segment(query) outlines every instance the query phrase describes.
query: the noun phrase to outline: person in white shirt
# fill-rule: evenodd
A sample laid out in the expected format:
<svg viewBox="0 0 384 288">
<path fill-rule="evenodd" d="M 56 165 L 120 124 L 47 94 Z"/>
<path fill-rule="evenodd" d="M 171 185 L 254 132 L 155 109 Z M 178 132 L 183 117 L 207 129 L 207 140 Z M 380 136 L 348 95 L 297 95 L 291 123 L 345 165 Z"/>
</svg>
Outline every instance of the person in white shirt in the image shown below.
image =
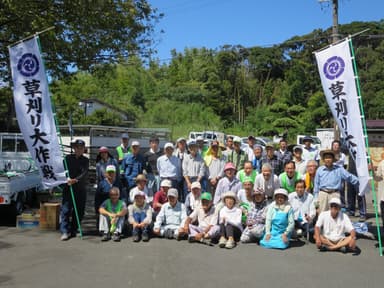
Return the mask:
<svg viewBox="0 0 384 288">
<path fill-rule="evenodd" d="M 265 196 L 267 199 L 268 203 L 271 203 L 273 200 L 274 191 L 279 188 L 280 188 L 280 182 L 279 177 L 272 172 L 272 166 L 268 163 L 264 163 L 262 166 L 262 173 L 256 176 L 255 182 L 254 185 L 254 190 L 259 189 L 263 191 Z"/>
<path fill-rule="evenodd" d="M 322 212 L 319 216 L 315 226 L 315 232 L 314 239 L 315 239 L 317 248 L 321 251 L 335 251 L 339 250 L 344 253 L 348 251 L 349 248 L 352 252 L 356 250 L 356 233 L 351 222 L 349 218 L 346 214 L 341 212 L 341 202 L 339 198 L 332 198 L 329 202 L 330 210 Z M 349 236 L 346 236 L 345 233 L 349 233 Z"/>
<path fill-rule="evenodd" d="M 295 192 L 293 192 L 288 195 L 288 200 L 293 210 L 294 214 L 295 225 L 296 237 L 301 237 L 304 233 L 309 232 L 312 221 L 316 215 L 316 211 L 313 199 L 313 195 L 305 191 L 305 180 L 298 180 L 295 184 Z"/>
</svg>

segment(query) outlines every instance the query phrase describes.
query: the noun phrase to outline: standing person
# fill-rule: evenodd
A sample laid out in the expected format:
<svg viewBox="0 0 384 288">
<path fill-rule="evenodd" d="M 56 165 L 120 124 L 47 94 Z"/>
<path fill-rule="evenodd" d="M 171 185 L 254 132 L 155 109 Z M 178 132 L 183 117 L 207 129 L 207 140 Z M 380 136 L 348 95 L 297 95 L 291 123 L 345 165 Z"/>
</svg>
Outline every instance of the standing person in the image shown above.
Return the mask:
<svg viewBox="0 0 384 288">
<path fill-rule="evenodd" d="M 269 163 L 265 163 L 262 167 L 262 173 L 256 176 L 256 177 L 254 185 L 254 190 L 259 190 L 263 191 L 268 203 L 271 203 L 273 199 L 273 195 L 275 190 L 279 188 L 280 188 L 280 181 L 277 175 L 274 174 L 271 166 Z"/>
<path fill-rule="evenodd" d="M 293 149 L 293 160 L 295 164 L 295 167 L 296 171 L 303 175 L 306 173 L 307 165 L 307 161 L 306 161 L 302 158 L 303 150 L 302 146 L 298 145 L 295 145 Z"/>
<path fill-rule="evenodd" d="M 347 169 L 346 156 L 345 154 L 341 152 L 341 142 L 338 140 L 333 140 L 331 146 L 331 150 L 333 150 L 335 154 L 335 160 L 334 165 L 337 165 L 346 169 Z M 340 189 L 340 198 L 342 205 L 342 207 L 343 211 L 348 210 L 345 195 L 345 183 L 346 182 L 342 181 L 342 185 Z M 351 196 L 352 198 L 354 193 L 356 192 L 351 190 L 353 189 L 353 187 L 349 189 L 347 190 L 353 192 L 351 192 Z M 356 170 L 355 168 L 354 172 L 349 169 L 347 170 L 355 175 L 357 174 Z M 354 197 L 354 201 L 356 201 L 356 194 Z M 349 157 L 350 161 L 351 157 Z"/>
<path fill-rule="evenodd" d="M 306 171 L 308 171 L 304 174 L 303 178 L 305 181 L 305 183 L 306 191 L 312 194 L 313 194 L 314 185 L 315 177 L 318 165 L 317 161 L 313 160 L 309 160 L 308 162 L 307 160 L 307 166 Z"/>
<path fill-rule="evenodd" d="M 279 141 L 279 150 L 276 151 L 276 154 L 279 160 L 280 159 L 282 161 L 283 165 L 292 160 L 292 153 L 287 149 L 288 145 L 287 140 L 283 138 Z"/>
<path fill-rule="evenodd" d="M 302 178 L 302 175 L 298 172 L 296 171 L 295 166 L 295 162 L 291 160 L 291 161 L 285 163 L 285 168 L 284 166 L 285 172 L 279 175 L 280 185 L 280 187 L 283 188 L 289 192 L 287 193 L 291 193 L 295 191 L 295 183 Z"/>
<path fill-rule="evenodd" d="M 268 163 L 269 163 L 272 168 L 272 172 L 276 175 L 280 175 L 284 170 L 283 162 L 275 155 L 275 151 L 273 143 L 267 143 L 266 148 L 266 154 L 263 156 L 262 161 L 263 164 Z"/>
<path fill-rule="evenodd" d="M 207 147 L 204 143 L 204 138 L 202 136 L 198 136 L 196 139 L 196 144 L 198 147 L 198 152 L 202 158 L 204 158 L 208 149 L 208 145 Z"/>
<path fill-rule="evenodd" d="M 145 164 L 143 155 L 140 154 L 140 143 L 137 141 L 133 141 L 131 145 L 132 153 L 127 155 L 124 159 L 123 162 L 124 173 L 127 185 L 127 192 L 128 192 L 133 188 L 136 186 L 135 180 L 138 175 L 143 173 L 144 166 Z M 125 203 L 129 203 L 129 195 L 127 195 L 127 202 Z"/>
<path fill-rule="evenodd" d="M 248 155 L 248 159 L 249 161 L 253 161 L 254 156 L 253 147 L 254 146 L 256 142 L 256 138 L 254 136 L 250 135 L 248 137 L 248 141 L 247 146 L 244 150 L 247 154 Z"/>
<path fill-rule="evenodd" d="M 71 196 L 70 187 L 72 187 L 74 197 L 80 224 L 84 215 L 86 202 L 87 184 L 87 180 L 89 165 L 89 159 L 83 155 L 85 151 L 85 141 L 78 139 L 71 143 L 74 150 L 74 154 L 67 155 L 65 158 L 69 175 L 66 186 L 64 187 L 61 211 L 61 220 L 60 229 L 62 234 L 60 240 L 65 241 L 71 237 L 75 237 L 78 229 L 78 225 Z"/>
<path fill-rule="evenodd" d="M 120 190 L 116 187 L 112 187 L 109 192 L 109 198 L 104 201 L 100 206 L 99 211 L 99 231 L 103 233 L 102 241 L 107 241 L 111 239 L 111 235 L 113 241 L 118 242 L 120 241 L 120 239 L 123 227 L 125 216 L 127 213 L 127 208 L 125 202 L 119 199 L 120 195 Z"/>
<path fill-rule="evenodd" d="M 149 141 L 150 147 L 150 149 L 146 152 L 144 154 L 145 170 L 147 173 L 148 185 L 147 183 L 149 193 L 148 194 L 149 197 L 152 197 L 156 191 L 158 191 L 160 187 L 160 177 L 157 168 L 157 159 L 164 153 L 160 150 L 159 145 L 159 138 L 156 136 L 152 136 Z"/>
<path fill-rule="evenodd" d="M 119 174 L 123 189 L 121 190 L 120 197 L 123 199 L 125 199 L 128 192 L 126 189 L 127 185 L 124 173 L 123 161 L 126 156 L 131 153 L 131 150 L 129 144 L 129 137 L 127 133 L 123 133 L 121 136 L 121 143 L 120 145 L 116 147 L 117 158 L 118 164 L 120 168 L 120 172 Z"/>
<path fill-rule="evenodd" d="M 366 200 L 365 195 L 361 196 L 359 196 L 359 187 L 348 182 L 347 187 L 347 200 L 348 204 L 347 207 L 348 215 L 351 216 L 355 216 L 356 199 L 357 201 L 359 212 L 359 221 L 363 223 L 366 219 Z M 350 157 L 349 156 L 348 166 L 348 170 L 351 174 L 356 175 L 357 175 L 356 165 L 354 160 Z"/>
<path fill-rule="evenodd" d="M 235 137 L 233 141 L 234 145 L 234 148 L 228 156 L 227 159 L 227 163 L 233 163 L 237 171 L 238 171 L 244 167 L 244 164 L 247 160 L 248 162 L 248 154 L 242 150 L 241 149 L 241 138 L 239 137 Z"/>
<path fill-rule="evenodd" d="M 312 137 L 308 136 L 305 136 L 303 139 L 303 144 L 304 142 L 303 149 L 303 156 L 302 154 L 303 159 L 307 161 L 312 160 L 319 161 L 319 152 L 317 148 L 312 146 L 313 142 L 313 141 Z"/>
<path fill-rule="evenodd" d="M 239 241 L 243 230 L 241 216 L 242 218 L 242 210 L 236 205 L 238 201 L 235 192 L 229 191 L 222 195 L 222 199 L 224 206 L 220 211 L 219 214 L 220 236 L 219 245 L 220 248 L 224 248 L 231 249 L 235 247 L 237 242 Z"/>
<path fill-rule="evenodd" d="M 255 144 L 253 148 L 254 156 L 252 159 L 252 163 L 253 169 L 257 171 L 257 173 L 261 173 L 262 161 L 263 152 L 263 148 L 261 145 L 257 144 Z"/>
<path fill-rule="evenodd" d="M 222 152 L 220 148 L 219 149 L 220 144 L 217 140 L 213 140 L 210 147 L 207 152 L 205 158 L 204 156 L 204 160 L 206 167 L 206 177 L 208 180 L 207 190 L 212 194 L 214 194 L 219 180 L 223 177 L 224 173 L 224 168 L 226 161 L 225 157 Z"/>
<path fill-rule="evenodd" d="M 236 171 L 236 169 L 233 163 L 226 163 L 224 170 L 225 177 L 219 180 L 214 196 L 213 201 L 214 205 L 217 205 L 221 200 L 222 195 L 226 192 L 231 191 L 235 193 L 235 196 L 241 188 L 242 186 L 241 182 L 235 177 Z"/>
<path fill-rule="evenodd" d="M 316 243 L 317 248 L 321 251 L 334 251 L 339 250 L 344 253 L 346 253 L 348 249 L 355 251 L 356 247 L 356 233 L 351 222 L 349 218 L 346 214 L 341 212 L 341 202 L 339 198 L 331 198 L 329 202 L 330 210 L 324 211 L 320 214 L 316 223 L 315 228 L 315 234 L 314 236 Z M 346 236 L 345 233 L 349 233 L 349 236 Z"/>
<path fill-rule="evenodd" d="M 378 165 L 375 174 L 375 180 L 378 181 L 377 191 L 378 195 L 377 200 L 380 208 L 382 220 L 383 227 L 384 225 L 384 151 L 381 155 L 381 160 Z"/>
<path fill-rule="evenodd" d="M 256 170 L 253 169 L 252 162 L 250 161 L 245 161 L 244 164 L 243 169 L 237 172 L 236 176 L 240 181 L 240 182 L 244 183 L 244 179 L 248 177 L 250 177 L 251 178 L 253 183 L 255 182 L 255 179 L 257 175 L 258 174 Z"/>
<path fill-rule="evenodd" d="M 202 157 L 198 152 L 198 145 L 194 142 L 189 142 L 188 146 L 190 154 L 185 158 L 182 165 L 183 175 L 185 182 L 185 186 L 184 193 L 181 193 L 180 201 L 184 202 L 185 200 L 186 194 L 190 192 L 192 183 L 197 181 L 201 184 L 202 179 L 205 174 L 205 164 Z"/>
<path fill-rule="evenodd" d="M 234 148 L 234 142 L 233 144 L 234 137 L 232 136 L 228 136 L 226 139 L 226 148 L 224 152 L 222 153 L 224 154 L 227 159 L 228 157 L 228 155 L 231 154 Z"/>
<path fill-rule="evenodd" d="M 343 168 L 334 164 L 335 160 L 335 156 L 334 151 L 330 150 L 323 150 L 320 154 L 323 161 L 324 165 L 319 167 L 316 173 L 314 185 L 314 196 L 316 201 L 317 199 L 319 206 L 319 213 L 325 211 L 329 208 L 328 205 L 330 199 L 335 198 L 340 198 L 340 190 L 342 186 L 342 180 L 346 181 L 354 185 L 358 185 L 359 181 L 357 177 L 352 174 L 348 172 Z"/>
<path fill-rule="evenodd" d="M 176 149 L 174 149 L 173 155 L 177 157 L 180 160 L 179 175 L 181 175 L 180 181 L 178 182 L 177 187 L 173 187 L 175 188 L 179 190 L 177 191 L 183 191 L 185 184 L 184 178 L 182 176 L 183 174 L 182 167 L 184 159 L 188 156 L 187 142 L 185 138 L 183 137 L 181 137 L 177 139 L 176 145 Z"/>
<path fill-rule="evenodd" d="M 289 247 L 289 242 L 292 232 L 294 228 L 294 223 L 293 210 L 288 201 L 288 193 L 284 188 L 279 188 L 274 192 L 274 196 L 275 200 L 268 208 L 266 216 L 265 233 L 264 238 L 260 241 L 260 245 L 266 248 L 279 249 L 285 249 Z"/>
<path fill-rule="evenodd" d="M 173 188 L 178 188 L 182 178 L 182 171 L 180 158 L 173 155 L 174 149 L 173 143 L 169 142 L 164 145 L 164 155 L 160 156 L 157 161 L 157 167 L 161 180 L 167 179 L 171 181 Z"/>
<path fill-rule="evenodd" d="M 96 182 L 97 184 L 104 179 L 107 165 L 112 165 L 116 167 L 116 171 L 118 171 L 119 167 L 117 160 L 113 158 L 113 157 L 109 152 L 108 148 L 104 146 L 103 146 L 99 148 L 99 152 L 96 158 Z M 119 178 L 118 181 L 120 180 Z"/>
</svg>

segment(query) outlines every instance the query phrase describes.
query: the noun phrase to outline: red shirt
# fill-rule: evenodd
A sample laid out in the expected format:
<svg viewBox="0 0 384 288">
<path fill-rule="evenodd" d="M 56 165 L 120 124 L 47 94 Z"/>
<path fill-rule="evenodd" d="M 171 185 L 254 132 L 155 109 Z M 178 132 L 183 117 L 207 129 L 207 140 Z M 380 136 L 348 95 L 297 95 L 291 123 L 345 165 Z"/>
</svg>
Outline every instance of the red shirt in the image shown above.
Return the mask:
<svg viewBox="0 0 384 288">
<path fill-rule="evenodd" d="M 167 196 L 164 192 L 160 190 L 161 191 L 156 192 L 153 199 L 153 207 L 154 211 L 158 213 L 160 211 L 161 207 L 156 207 L 155 204 L 158 203 L 163 204 L 167 202 L 168 202 L 168 200 Z"/>
</svg>

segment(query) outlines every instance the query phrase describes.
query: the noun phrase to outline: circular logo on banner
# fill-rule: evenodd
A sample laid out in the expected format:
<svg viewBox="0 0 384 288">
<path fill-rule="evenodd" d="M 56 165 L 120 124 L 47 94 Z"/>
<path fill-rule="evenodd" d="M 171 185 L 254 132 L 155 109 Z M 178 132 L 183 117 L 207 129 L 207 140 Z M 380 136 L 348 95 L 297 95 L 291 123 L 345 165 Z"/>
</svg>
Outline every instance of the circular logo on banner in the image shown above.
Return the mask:
<svg viewBox="0 0 384 288">
<path fill-rule="evenodd" d="M 30 53 L 27 53 L 22 55 L 22 56 L 18 62 L 17 67 L 18 71 L 24 76 L 28 77 L 33 76 L 38 73 L 39 69 L 39 62 L 37 58 L 34 54 Z"/>
<path fill-rule="evenodd" d="M 335 56 L 331 57 L 326 61 L 326 62 L 323 67 L 323 71 L 327 79 L 333 80 L 337 78 L 344 72 L 345 64 L 344 60 L 341 57 Z"/>
</svg>

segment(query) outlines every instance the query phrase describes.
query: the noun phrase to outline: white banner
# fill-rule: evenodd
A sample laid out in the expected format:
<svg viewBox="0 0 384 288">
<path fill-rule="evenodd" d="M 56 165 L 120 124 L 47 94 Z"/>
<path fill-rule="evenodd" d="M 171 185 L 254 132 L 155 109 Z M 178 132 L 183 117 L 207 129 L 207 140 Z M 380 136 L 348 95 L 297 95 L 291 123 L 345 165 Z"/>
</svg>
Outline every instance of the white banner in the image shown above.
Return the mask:
<svg viewBox="0 0 384 288">
<path fill-rule="evenodd" d="M 40 172 L 43 186 L 47 189 L 54 187 L 66 182 L 66 177 L 63 162 L 62 153 L 59 145 L 51 104 L 46 75 L 43 62 L 40 53 L 37 36 L 32 39 L 13 46 L 9 48 L 11 65 L 12 76 L 14 85 L 13 91 L 16 114 L 20 129 L 23 135 L 26 145 Z"/>
<path fill-rule="evenodd" d="M 345 41 L 321 51 L 315 53 L 324 93 L 334 118 L 337 122 L 343 137 L 346 141 L 350 154 L 356 162 L 357 173 L 360 183 L 359 195 L 361 196 L 365 194 L 369 188 L 369 180 L 370 180 L 368 168 L 367 154 L 364 135 L 362 125 L 362 118 L 360 109 L 354 72 L 352 58 L 349 45 L 349 41 L 347 38 Z"/>
</svg>

